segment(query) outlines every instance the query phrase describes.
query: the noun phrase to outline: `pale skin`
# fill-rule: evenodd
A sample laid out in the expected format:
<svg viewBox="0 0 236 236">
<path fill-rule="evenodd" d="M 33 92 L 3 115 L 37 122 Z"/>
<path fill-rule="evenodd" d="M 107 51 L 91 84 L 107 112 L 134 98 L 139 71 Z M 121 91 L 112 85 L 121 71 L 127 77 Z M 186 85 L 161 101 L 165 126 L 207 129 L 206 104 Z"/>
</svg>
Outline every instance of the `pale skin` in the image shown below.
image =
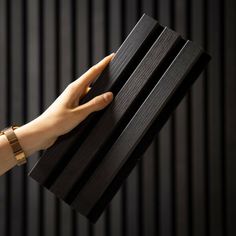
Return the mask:
<svg viewBox="0 0 236 236">
<path fill-rule="evenodd" d="M 81 105 L 80 104 L 80 100 L 90 89 L 90 84 L 94 81 L 110 62 L 114 56 L 114 53 L 109 55 L 93 66 L 79 78 L 68 85 L 64 91 L 60 95 L 41 115 L 28 123 L 21 126 L 15 130 L 15 133 L 21 146 L 25 153 L 27 158 L 36 152 L 47 149 L 54 144 L 58 137 L 70 131 L 84 120 L 91 113 L 104 109 L 113 99 L 113 93 L 109 91 L 100 95 Z M 0 175 L 2 175 L 14 167 L 17 163 L 14 157 L 13 152 L 5 135 L 0 135 Z"/>
</svg>

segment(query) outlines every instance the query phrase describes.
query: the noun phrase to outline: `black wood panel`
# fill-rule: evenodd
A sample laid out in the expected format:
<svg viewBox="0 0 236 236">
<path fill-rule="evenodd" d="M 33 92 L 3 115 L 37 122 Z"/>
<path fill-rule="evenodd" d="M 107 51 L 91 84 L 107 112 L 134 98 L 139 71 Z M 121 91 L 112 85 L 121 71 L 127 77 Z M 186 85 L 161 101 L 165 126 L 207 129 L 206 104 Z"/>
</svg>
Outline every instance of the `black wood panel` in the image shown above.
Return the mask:
<svg viewBox="0 0 236 236">
<path fill-rule="evenodd" d="M 39 162 L 29 174 L 35 179 L 39 178 L 40 184 L 43 177 L 39 175 L 45 172 L 41 169 L 46 169 L 49 175 L 44 184 L 48 188 L 60 198 L 70 204 L 81 213 L 89 217 L 92 221 L 96 221 L 109 199 L 105 201 L 95 210 L 91 214 L 90 211 L 95 208 L 95 203 L 102 195 L 91 194 L 94 198 L 90 203 L 87 195 L 83 202 L 84 206 L 80 205 L 80 195 L 83 195 L 83 190 L 88 185 L 88 189 L 93 189 L 91 185 L 87 184 L 88 178 L 93 178 L 94 171 L 100 164 L 101 159 L 106 158 L 106 154 L 111 146 L 116 144 L 116 140 L 130 120 L 133 121 L 132 117 L 147 96 L 155 83 L 159 83 L 152 78 L 159 78 L 164 73 L 175 57 L 184 43 L 176 33 L 166 28 L 160 33 L 162 27 L 149 17 L 144 15 L 118 50 L 118 57 L 122 50 L 127 52 L 126 42 L 131 40 L 133 36 L 139 39 L 146 39 L 142 45 L 138 46 L 133 45 L 130 49 L 137 48 L 140 52 L 138 59 L 135 53 L 129 61 L 133 63 L 128 67 L 133 68 L 137 67 L 132 74 L 131 68 L 129 73 L 123 74 L 127 67 L 123 66 L 118 74 L 123 75 L 124 78 L 117 76 L 117 70 L 112 71 L 112 66 L 116 68 L 123 64 L 118 60 L 113 59 L 110 66 L 109 65 L 105 71 L 110 72 L 111 81 L 117 86 L 112 89 L 115 93 L 115 98 L 113 102 L 103 113 L 87 135 L 85 141 L 81 140 L 79 148 L 76 142 L 77 152 L 75 149 L 73 153 L 69 150 L 65 154 L 74 155 L 67 162 L 63 162 L 66 166 L 55 164 L 51 172 L 47 167 L 47 161 L 44 161 L 43 165 Z M 173 158 L 172 165 L 172 180 L 174 184 L 175 169 L 174 154 L 175 156 L 174 139 L 172 137 L 172 154 Z M 95 85 L 103 82 L 104 74 L 97 79 L 92 90 L 96 94 L 99 87 Z M 115 174 L 115 178 L 121 182 L 128 172 L 126 170 L 118 172 L 120 176 Z M 175 107 L 170 105 L 165 108 L 169 112 L 165 115 L 161 114 L 164 118 L 159 121 L 162 125 L 165 119 Z M 185 86 L 181 84 L 180 88 L 172 87 L 173 93 L 177 89 L 177 91 L 184 87 L 186 92 L 188 81 Z M 145 29 L 145 24 L 152 26 L 149 31 L 143 31 L 138 29 Z M 167 101 L 167 104 L 175 103 L 179 98 L 176 94 L 177 98 L 171 98 L 172 102 Z M 139 189 L 142 190 L 142 178 L 139 176 Z M 134 162 L 126 158 L 124 166 L 131 166 L 126 163 Z M 181 56 L 177 56 L 176 60 L 183 63 L 184 61 Z M 111 174 L 114 178 L 115 169 L 110 166 Z M 139 164 L 139 175 L 142 176 L 142 166 Z M 173 216 L 175 213 L 175 198 L 172 196 L 174 206 L 173 211 Z M 140 195 L 139 202 L 142 212 L 142 199 Z M 172 131 L 175 120 L 173 116 L 172 121 Z M 149 129 L 145 129 L 149 136 L 151 135 Z M 197 70 L 201 71 L 202 67 L 199 65 Z M 188 66 L 184 69 L 187 71 L 191 70 Z M 52 167 L 52 162 L 50 158 L 48 161 Z M 192 46 L 193 56 L 194 58 L 194 46 Z M 175 93 L 183 95 L 183 91 Z M 61 68 L 59 60 L 58 62 L 58 68 Z M 145 151 L 144 147 L 146 148 L 149 143 L 141 149 Z M 173 224 L 173 231 L 175 231 L 175 224 Z M 140 216 L 138 221 L 143 222 Z M 173 193 L 175 193 L 175 189 L 173 184 Z M 140 140 L 139 135 L 135 139 Z M 202 62 L 208 61 L 203 58 Z M 111 114 L 113 114 L 113 118 L 111 120 Z M 147 126 L 152 125 L 147 122 Z M 55 151 L 53 155 L 58 155 Z M 161 79 L 160 84 L 164 83 Z M 190 100 L 190 94 L 187 99 Z M 144 56 L 142 60 L 139 58 Z M 150 50 L 145 54 L 150 47 Z M 140 229 L 142 233 L 142 226 Z"/>
<path fill-rule="evenodd" d="M 150 84 L 153 73 L 160 68 L 164 62 L 165 57 L 176 42 L 178 38 L 172 31 L 165 29 L 160 35 L 146 55 L 118 93 L 113 103 L 102 116 L 94 128 L 83 143 L 67 166 L 64 169 L 53 185 L 50 190 L 60 197 L 65 199 L 70 203 L 73 199 L 75 197 L 70 195 L 77 194 L 84 182 L 86 182 L 87 177 L 86 173 L 92 173 L 93 171 L 91 168 L 87 171 L 88 166 L 96 161 L 96 164 L 103 157 L 106 150 L 105 145 L 109 147 L 111 144 L 118 136 L 121 131 L 126 125 L 130 118 L 137 108 L 139 103 L 141 102 L 139 98 L 140 96 L 144 97 L 144 89 Z M 75 184 L 79 179 L 83 179 L 80 184 Z M 67 176 L 70 176 L 70 183 L 68 183 Z M 161 45 L 167 43 L 166 47 Z M 148 63 L 151 67 L 146 67 Z M 95 148 L 91 149 L 91 144 Z M 128 93 L 130 97 L 126 97 Z M 113 118 L 111 118 L 111 114 L 113 114 Z M 74 194 L 73 188 L 76 190 Z M 72 190 L 73 194 L 69 194 Z M 155 57 L 156 54 L 160 57 Z M 149 63 L 151 62 L 155 61 L 155 63 Z M 74 168 L 78 166 L 81 168 Z M 65 185 L 65 180 L 67 184 Z"/>
</svg>

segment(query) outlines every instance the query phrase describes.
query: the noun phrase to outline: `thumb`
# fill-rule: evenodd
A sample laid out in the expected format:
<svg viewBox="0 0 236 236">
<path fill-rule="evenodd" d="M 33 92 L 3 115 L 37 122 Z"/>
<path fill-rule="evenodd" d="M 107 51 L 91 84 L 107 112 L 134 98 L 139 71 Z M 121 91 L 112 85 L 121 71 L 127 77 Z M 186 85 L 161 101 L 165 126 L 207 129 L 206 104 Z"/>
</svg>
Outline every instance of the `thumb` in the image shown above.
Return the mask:
<svg viewBox="0 0 236 236">
<path fill-rule="evenodd" d="M 111 92 L 107 92 L 95 97 L 86 103 L 82 105 L 81 105 L 77 108 L 76 108 L 79 113 L 84 117 L 87 117 L 90 113 L 104 109 L 113 99 L 113 93 Z"/>
</svg>

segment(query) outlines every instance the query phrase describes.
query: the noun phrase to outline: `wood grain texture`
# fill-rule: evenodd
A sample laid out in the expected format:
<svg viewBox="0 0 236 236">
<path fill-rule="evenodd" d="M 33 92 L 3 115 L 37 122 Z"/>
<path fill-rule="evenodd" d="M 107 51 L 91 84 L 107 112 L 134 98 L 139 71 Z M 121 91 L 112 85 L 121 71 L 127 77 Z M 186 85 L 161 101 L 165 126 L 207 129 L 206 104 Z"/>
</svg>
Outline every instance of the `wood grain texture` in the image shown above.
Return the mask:
<svg viewBox="0 0 236 236">
<path fill-rule="evenodd" d="M 136 65 L 139 63 L 143 56 L 152 44 L 153 37 L 153 33 L 156 33 L 159 28 L 158 22 L 146 15 L 143 16 L 128 36 L 116 53 L 114 58 L 93 85 L 93 86 L 89 93 L 81 100 L 81 104 L 83 104 L 100 94 L 107 91 L 112 91 L 117 94 L 116 89 L 119 89 L 121 85 L 125 82 L 126 76 L 132 73 Z M 29 175 L 40 183 L 50 186 L 51 184 L 70 159 L 70 156 L 76 151 L 79 146 L 80 141 L 84 140 L 88 129 L 91 129 L 94 124 L 98 121 L 100 116 L 105 111 L 101 111 L 92 114 L 82 123 L 70 132 L 62 136 L 60 136 L 54 145 L 45 151 L 42 157 L 36 164 L 37 168 L 33 168 L 29 174 Z M 54 156 L 53 160 L 49 157 Z"/>
<path fill-rule="evenodd" d="M 122 167 L 127 164 L 132 153 L 135 152 L 135 159 L 138 160 L 141 152 L 137 153 L 135 149 L 152 125 L 157 119 L 159 124 L 164 124 L 160 117 L 165 118 L 168 116 L 161 113 L 166 112 L 166 107 L 167 105 L 172 107 L 182 96 L 183 92 L 178 94 L 178 89 L 183 90 L 183 85 L 185 80 L 185 91 L 188 87 L 190 79 L 193 83 L 193 79 L 199 74 L 199 69 L 192 74 L 191 77 L 187 78 L 191 72 L 193 73 L 194 68 L 199 59 L 202 54 L 202 50 L 188 41 L 178 55 L 153 89 L 142 105 L 127 126 L 103 159 L 85 185 L 81 190 L 72 204 L 72 206 L 78 210 L 81 213 L 88 216 L 92 220 L 94 220 L 90 212 L 95 206 L 98 201 L 115 178 L 117 178 L 119 172 L 122 172 Z"/>
<path fill-rule="evenodd" d="M 150 83 L 156 82 L 158 78 L 157 76 L 153 76 L 154 73 L 161 73 L 161 69 L 163 72 L 163 64 L 167 61 L 168 57 L 180 39 L 179 35 L 166 27 L 154 44 L 116 96 L 110 106 L 102 116 L 99 121 L 75 154 L 72 159 L 59 176 L 50 189 L 53 192 L 58 196 L 66 200 L 70 203 L 74 196 L 79 190 L 88 177 L 92 173 L 94 168 L 90 168 L 91 164 L 95 167 L 107 150 L 119 135 L 132 116 L 138 108 L 140 102 L 144 99 L 148 92 L 146 87 L 150 87 Z M 75 192 L 69 197 L 67 197 L 74 187 Z"/>
</svg>

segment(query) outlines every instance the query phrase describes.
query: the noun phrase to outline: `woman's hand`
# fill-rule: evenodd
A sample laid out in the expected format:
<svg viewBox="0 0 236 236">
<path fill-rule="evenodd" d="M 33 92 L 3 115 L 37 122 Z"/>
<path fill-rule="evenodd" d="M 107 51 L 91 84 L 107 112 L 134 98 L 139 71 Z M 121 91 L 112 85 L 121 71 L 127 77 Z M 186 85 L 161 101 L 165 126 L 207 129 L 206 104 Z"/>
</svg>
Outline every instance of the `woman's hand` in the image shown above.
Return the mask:
<svg viewBox="0 0 236 236">
<path fill-rule="evenodd" d="M 60 136 L 70 131 L 85 119 L 91 113 L 103 109 L 112 101 L 113 97 L 112 92 L 107 92 L 96 97 L 81 106 L 79 103 L 81 98 L 89 91 L 91 83 L 95 80 L 108 64 L 115 54 L 113 53 L 102 60 L 91 68 L 78 79 L 68 85 L 64 91 L 60 95 L 40 116 L 23 126 L 15 130 L 15 132 L 23 148 L 28 156 L 32 154 L 33 152 L 49 148 L 56 140 Z"/>
</svg>

